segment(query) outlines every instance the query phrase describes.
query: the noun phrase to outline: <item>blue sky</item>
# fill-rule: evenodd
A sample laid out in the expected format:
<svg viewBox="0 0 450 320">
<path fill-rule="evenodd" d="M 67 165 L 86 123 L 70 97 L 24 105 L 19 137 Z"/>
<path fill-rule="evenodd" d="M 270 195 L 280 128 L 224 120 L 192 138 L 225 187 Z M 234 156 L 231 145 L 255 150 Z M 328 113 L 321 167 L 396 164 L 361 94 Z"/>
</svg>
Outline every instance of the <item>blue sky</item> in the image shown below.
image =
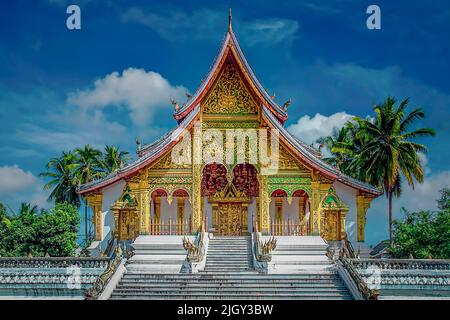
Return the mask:
<svg viewBox="0 0 450 320">
<path fill-rule="evenodd" d="M 395 203 L 396 216 L 400 216 L 398 207 L 434 209 L 439 189 L 449 185 L 450 91 L 450 4 L 446 1 L 350 1 L 340 0 L 318 1 L 230 1 L 225 3 L 208 1 L 145 1 L 57 0 L 25 1 L 3 2 L 0 15 L 0 200 L 16 209 L 20 201 L 30 201 L 46 207 L 46 193 L 41 190 L 43 182 L 37 176 L 49 158 L 87 143 L 99 147 L 112 143 L 134 153 L 136 136 L 149 143 L 175 125 L 169 100 L 170 95 L 182 101 L 185 91 L 193 92 L 207 72 L 219 47 L 227 26 L 228 6 L 233 8 L 233 28 L 250 63 L 261 82 L 282 103 L 292 97 L 287 126 L 291 132 L 308 142 L 342 124 L 353 115 L 366 116 L 371 114 L 373 104 L 381 101 L 388 95 L 411 99 L 411 107 L 422 106 L 428 116 L 418 125 L 434 127 L 437 132 L 436 138 L 420 140 L 429 146 L 429 152 L 424 158 L 427 176 L 424 184 L 416 187 L 415 191 L 405 190 L 404 196 Z M 387 203 L 383 197 L 375 201 L 368 213 L 367 238 L 373 243 L 387 236 Z M 82 14 L 82 30 L 70 32 L 66 27 L 66 9 L 69 4 L 79 4 Z M 372 3 L 381 7 L 382 30 L 366 29 L 366 9 Z"/>
</svg>

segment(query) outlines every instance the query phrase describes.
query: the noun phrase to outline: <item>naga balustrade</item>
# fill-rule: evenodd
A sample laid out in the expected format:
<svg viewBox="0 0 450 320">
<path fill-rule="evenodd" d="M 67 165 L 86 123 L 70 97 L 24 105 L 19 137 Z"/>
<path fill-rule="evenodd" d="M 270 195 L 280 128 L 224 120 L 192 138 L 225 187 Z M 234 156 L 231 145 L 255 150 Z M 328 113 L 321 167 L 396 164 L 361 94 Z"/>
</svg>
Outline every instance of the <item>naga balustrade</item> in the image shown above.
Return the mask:
<svg viewBox="0 0 450 320">
<path fill-rule="evenodd" d="M 348 268 L 354 270 L 365 283 L 371 286 L 376 286 L 382 289 L 397 288 L 408 289 L 420 288 L 422 290 L 428 289 L 435 293 L 441 290 L 447 291 L 450 290 L 450 260 L 394 259 L 346 259 L 345 257 Z"/>
<path fill-rule="evenodd" d="M 349 259 L 345 257 L 342 253 L 339 258 L 339 261 L 348 273 L 359 291 L 363 296 L 367 300 L 378 300 L 379 290 L 374 288 L 369 287 L 365 280 L 352 263 L 353 259 Z"/>
<path fill-rule="evenodd" d="M 82 268 L 107 268 L 110 258 L 106 257 L 102 258 L 80 257 L 35 257 L 31 258 L 25 257 L 0 257 L 0 268 L 67 268 L 72 266 L 76 266 Z"/>
<path fill-rule="evenodd" d="M 419 259 L 350 259 L 351 263 L 358 269 L 366 269 L 370 267 L 376 266 L 382 270 L 450 270 L 450 260 Z"/>
<path fill-rule="evenodd" d="M 191 234 L 191 228 L 189 219 L 180 220 L 178 219 L 173 219 L 170 217 L 164 220 L 160 219 L 151 219 L 149 229 L 151 235 L 187 235 Z"/>
</svg>

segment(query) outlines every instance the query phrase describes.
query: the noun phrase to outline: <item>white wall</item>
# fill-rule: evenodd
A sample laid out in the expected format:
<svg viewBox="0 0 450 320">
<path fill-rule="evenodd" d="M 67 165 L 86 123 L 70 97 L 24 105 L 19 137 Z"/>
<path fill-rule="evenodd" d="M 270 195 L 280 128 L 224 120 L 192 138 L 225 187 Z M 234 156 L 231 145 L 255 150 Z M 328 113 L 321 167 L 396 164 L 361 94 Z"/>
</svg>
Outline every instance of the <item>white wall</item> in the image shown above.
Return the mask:
<svg viewBox="0 0 450 320">
<path fill-rule="evenodd" d="M 356 207 L 356 196 L 357 192 L 356 190 L 341 183 L 337 181 L 333 182 L 333 186 L 338 196 L 349 208 L 349 210 L 346 216 L 346 230 L 348 238 L 352 243 L 357 241 L 357 221 L 356 212 L 357 214 Z"/>
<path fill-rule="evenodd" d="M 103 224 L 103 230 L 102 241 L 106 237 L 109 231 L 113 230 L 114 226 L 114 215 L 110 207 L 118 200 L 122 193 L 126 184 L 125 180 L 121 180 L 107 187 L 102 190 L 103 199 L 102 200 Z"/>
</svg>

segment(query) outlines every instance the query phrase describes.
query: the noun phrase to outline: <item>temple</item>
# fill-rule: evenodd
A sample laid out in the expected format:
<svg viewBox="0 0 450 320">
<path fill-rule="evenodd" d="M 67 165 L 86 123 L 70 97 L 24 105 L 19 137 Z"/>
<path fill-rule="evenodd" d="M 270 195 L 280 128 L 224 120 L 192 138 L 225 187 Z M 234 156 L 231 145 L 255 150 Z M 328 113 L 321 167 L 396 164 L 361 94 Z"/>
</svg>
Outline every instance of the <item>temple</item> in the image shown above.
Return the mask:
<svg viewBox="0 0 450 320">
<path fill-rule="evenodd" d="M 247 235 L 258 229 L 263 235 L 290 236 L 320 236 L 327 241 L 346 239 L 352 242 L 364 242 L 365 234 L 366 214 L 372 200 L 381 194 L 380 190 L 347 176 L 321 159 L 321 152 L 290 134 L 284 126 L 288 116 L 289 101 L 280 105 L 261 85 L 247 61 L 232 28 L 230 15 L 229 25 L 220 50 L 208 73 L 195 93 L 182 105 L 173 100 L 175 128 L 152 144 L 138 146 L 137 159 L 109 176 L 82 186 L 79 191 L 92 208 L 96 243 L 103 247 L 112 238 L 131 241 L 140 235 L 196 235 L 204 225 L 211 234 L 226 236 Z"/>
</svg>

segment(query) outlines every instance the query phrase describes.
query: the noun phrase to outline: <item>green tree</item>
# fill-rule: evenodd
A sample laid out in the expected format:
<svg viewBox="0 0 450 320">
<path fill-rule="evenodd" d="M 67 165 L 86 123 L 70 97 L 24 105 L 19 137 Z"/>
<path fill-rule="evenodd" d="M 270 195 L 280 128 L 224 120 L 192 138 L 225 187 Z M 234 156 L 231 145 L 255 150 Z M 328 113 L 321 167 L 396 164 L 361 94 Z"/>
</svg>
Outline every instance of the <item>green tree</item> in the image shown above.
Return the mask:
<svg viewBox="0 0 450 320">
<path fill-rule="evenodd" d="M 330 157 L 323 158 L 324 161 L 336 167 L 342 172 L 355 177 L 360 175 L 357 169 L 351 166 L 353 159 L 359 156 L 362 147 L 364 143 L 361 138 L 357 137 L 357 135 L 359 128 L 358 124 L 354 122 L 348 121 L 341 129 L 334 128 L 331 136 L 318 138 L 316 142 L 327 148 L 330 153 Z"/>
<path fill-rule="evenodd" d="M 0 255 L 17 257 L 26 256 L 30 254 L 35 257 L 39 257 L 48 254 L 52 256 L 72 256 L 77 248 L 77 237 L 80 220 L 78 209 L 74 206 L 68 203 L 58 204 L 52 209 L 48 211 L 39 209 L 27 203 L 22 203 L 18 212 L 9 214 L 5 210 L 0 214 L 4 215 L 3 219 L 3 223 L 0 223 Z M 6 218 L 10 223 L 4 223 Z M 0 212 L 2 207 L 5 208 L 0 204 Z"/>
<path fill-rule="evenodd" d="M 8 218 L 10 222 L 7 232 L 2 239 L 4 254 L 11 256 L 26 256 L 27 254 L 38 255 L 38 238 L 36 237 L 35 226 L 39 213 L 37 206 L 33 206 L 28 203 L 21 203 L 18 213 L 12 213 Z"/>
<path fill-rule="evenodd" d="M 395 99 L 388 97 L 384 103 L 373 108 L 376 114 L 375 120 L 355 118 L 359 126 L 357 136 L 365 142 L 358 157 L 354 157 L 351 167 L 358 168 L 358 176 L 367 182 L 382 188 L 388 199 L 389 223 L 389 237 L 392 242 L 392 202 L 394 196 L 398 197 L 401 193 L 401 181 L 403 176 L 413 189 L 415 181 L 422 183 L 424 175 L 419 153 L 425 153 L 428 149 L 423 145 L 413 141 L 416 137 L 435 136 L 434 130 L 429 128 L 411 129 L 412 124 L 417 120 L 424 117 L 424 113 L 420 107 L 409 113 L 404 112 L 408 103 L 408 99 L 403 100 L 397 108 Z"/>
<path fill-rule="evenodd" d="M 127 163 L 130 159 L 129 152 L 125 151 L 120 151 L 118 147 L 114 146 L 110 146 L 106 145 L 103 155 L 100 161 L 100 165 L 106 174 L 108 174 L 116 172 Z"/>
<path fill-rule="evenodd" d="M 76 171 L 79 166 L 76 155 L 73 153 L 67 153 L 63 152 L 61 156 L 57 158 L 53 158 L 47 163 L 46 167 L 47 171 L 39 174 L 40 177 L 50 178 L 50 181 L 44 185 L 44 190 L 48 190 L 52 189 L 48 199 L 49 201 L 53 201 L 59 203 L 67 202 L 77 207 L 80 207 L 80 199 L 76 191 L 78 184 L 76 173 Z"/>
<path fill-rule="evenodd" d="M 436 212 L 427 211 L 409 212 L 404 209 L 404 220 L 395 220 L 393 223 L 393 242 L 389 249 L 390 253 L 396 258 L 407 258 L 412 257 L 420 259 L 426 259 L 430 258 L 441 259 L 450 259 L 450 206 L 448 202 L 450 194 L 449 189 L 445 189 L 441 191 L 441 200 L 438 201 L 440 210 Z M 441 205 L 442 201 L 446 204 Z"/>
<path fill-rule="evenodd" d="M 36 228 L 36 234 L 40 240 L 39 247 L 44 253 L 53 256 L 61 257 L 66 256 L 73 256 L 77 247 L 77 237 L 80 221 L 79 213 L 77 208 L 67 203 L 58 203 L 54 208 L 43 213 L 37 223 Z"/>
</svg>

